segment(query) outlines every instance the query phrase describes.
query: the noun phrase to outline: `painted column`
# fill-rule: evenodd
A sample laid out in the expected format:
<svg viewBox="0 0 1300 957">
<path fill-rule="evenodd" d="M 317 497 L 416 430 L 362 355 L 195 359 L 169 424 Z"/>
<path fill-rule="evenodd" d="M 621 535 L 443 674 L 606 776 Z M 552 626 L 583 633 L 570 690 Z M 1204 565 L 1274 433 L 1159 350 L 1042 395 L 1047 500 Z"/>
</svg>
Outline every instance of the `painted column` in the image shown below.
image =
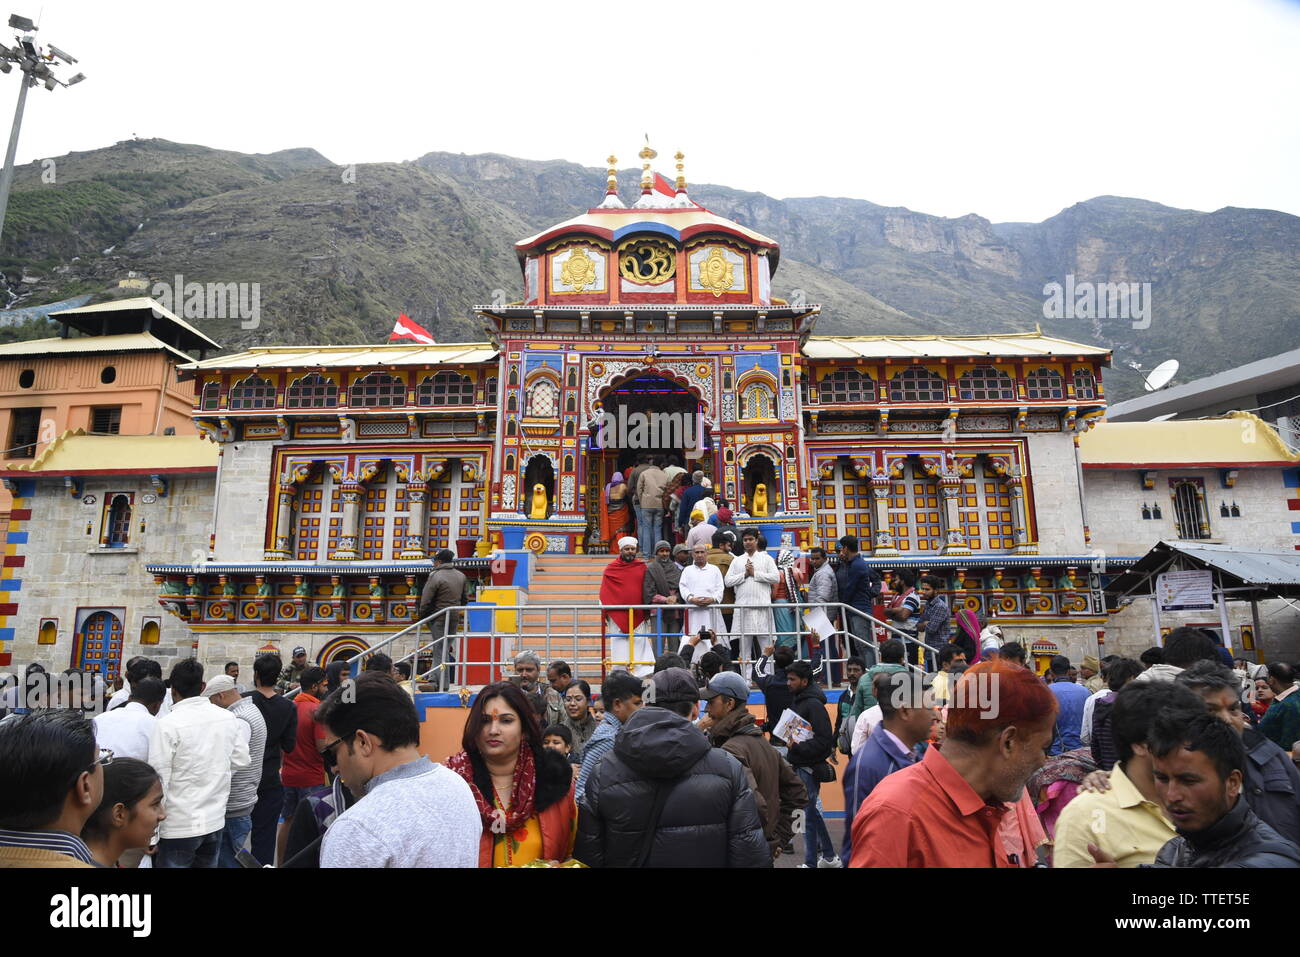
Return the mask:
<svg viewBox="0 0 1300 957">
<path fill-rule="evenodd" d="M 422 560 L 426 558 L 426 534 L 427 482 L 422 479 L 406 484 L 408 510 L 407 532 L 399 558 L 403 560 Z"/>
<path fill-rule="evenodd" d="M 969 550 L 962 530 L 958 508 L 958 495 L 960 491 L 961 483 L 959 476 L 954 473 L 942 473 L 938 483 L 941 496 L 945 531 L 945 542 L 940 554 L 969 554 Z"/>
<path fill-rule="evenodd" d="M 341 489 L 344 504 L 339 541 L 339 547 L 329 556 L 332 561 L 354 561 L 359 559 L 358 541 L 359 537 L 359 520 L 364 489 L 358 482 L 346 482 Z"/>
<path fill-rule="evenodd" d="M 894 556 L 898 554 L 890 529 L 888 517 L 887 500 L 890 489 L 890 480 L 887 475 L 879 473 L 871 478 L 872 500 L 872 527 L 874 531 L 874 542 L 873 557 Z"/>
<path fill-rule="evenodd" d="M 264 561 L 286 561 L 292 558 L 291 550 L 293 535 L 293 512 L 298 488 L 291 482 L 280 481 L 277 488 L 278 504 L 272 542 L 272 546 L 264 553 Z"/>
<path fill-rule="evenodd" d="M 1037 543 L 1030 541 L 1028 534 L 1026 514 L 1024 500 L 1024 488 L 1022 475 L 1019 467 L 1013 466 L 1003 480 L 1010 496 L 1014 533 L 1014 554 L 1038 554 Z"/>
</svg>

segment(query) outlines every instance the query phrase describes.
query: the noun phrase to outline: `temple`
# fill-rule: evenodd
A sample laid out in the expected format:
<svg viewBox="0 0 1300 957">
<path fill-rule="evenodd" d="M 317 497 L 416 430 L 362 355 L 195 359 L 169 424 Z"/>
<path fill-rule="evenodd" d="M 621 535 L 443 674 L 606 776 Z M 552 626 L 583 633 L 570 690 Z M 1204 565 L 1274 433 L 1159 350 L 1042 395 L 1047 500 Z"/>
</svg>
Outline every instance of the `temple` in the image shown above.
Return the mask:
<svg viewBox="0 0 1300 957">
<path fill-rule="evenodd" d="M 652 172 L 647 146 L 639 196 L 621 198 L 612 156 L 606 194 L 591 210 L 516 243 L 523 297 L 477 307 L 489 340 L 456 344 L 261 348 L 187 364 L 181 372 L 194 380 L 196 426 L 222 449 L 210 555 L 198 565 L 186 555 L 151 564 L 163 605 L 196 632 L 257 643 L 267 632 L 297 632 L 295 643 L 337 644 L 343 630 L 353 651 L 413 620 L 418 586 L 434 549 L 452 548 L 467 568 L 487 566 L 486 555 L 606 554 L 597 492 L 646 447 L 708 474 L 743 526 L 758 526 L 772 547 L 805 548 L 855 533 L 879 568 L 906 566 L 944 575 L 956 603 L 1006 624 L 1065 630 L 1082 642 L 1105 617 L 1084 524 L 1076 438 L 1104 412 L 1101 377 L 1109 352 L 1043 335 L 831 337 L 814 335 L 820 306 L 784 300 L 773 292 L 781 252 L 777 241 L 710 211 L 690 198 L 679 152 L 676 182 Z M 654 436 L 648 444 L 620 434 L 639 414 Z M 506 601 L 520 602 L 530 583 L 526 563 Z"/>
</svg>

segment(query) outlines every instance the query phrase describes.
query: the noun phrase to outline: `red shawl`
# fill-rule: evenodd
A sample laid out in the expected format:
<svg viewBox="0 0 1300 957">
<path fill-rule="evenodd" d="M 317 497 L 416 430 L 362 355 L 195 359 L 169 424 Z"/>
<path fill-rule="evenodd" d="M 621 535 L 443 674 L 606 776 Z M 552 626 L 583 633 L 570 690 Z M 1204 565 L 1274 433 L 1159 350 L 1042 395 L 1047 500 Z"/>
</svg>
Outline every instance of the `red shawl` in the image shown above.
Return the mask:
<svg viewBox="0 0 1300 957">
<path fill-rule="evenodd" d="M 536 775 L 532 750 L 525 741 L 519 749 L 510 798 L 510 808 L 506 814 L 504 826 L 497 823 L 502 812 L 495 805 L 495 793 L 492 801 L 483 795 L 475 781 L 473 764 L 468 753 L 461 751 L 447 760 L 446 766 L 457 773 L 469 784 L 483 822 L 484 829 L 495 833 L 507 833 L 512 834 L 525 826 L 527 821 L 535 814 L 534 802 L 536 787 Z"/>
<path fill-rule="evenodd" d="M 644 603 L 644 580 L 647 565 L 642 561 L 624 562 L 620 557 L 611 562 L 604 570 L 599 596 L 600 601 L 604 606 L 637 605 Z M 619 631 L 628 631 L 628 609 L 614 609 L 606 612 L 605 621 L 612 621 Z M 645 620 L 648 614 L 646 609 L 633 609 L 633 629 Z"/>
</svg>

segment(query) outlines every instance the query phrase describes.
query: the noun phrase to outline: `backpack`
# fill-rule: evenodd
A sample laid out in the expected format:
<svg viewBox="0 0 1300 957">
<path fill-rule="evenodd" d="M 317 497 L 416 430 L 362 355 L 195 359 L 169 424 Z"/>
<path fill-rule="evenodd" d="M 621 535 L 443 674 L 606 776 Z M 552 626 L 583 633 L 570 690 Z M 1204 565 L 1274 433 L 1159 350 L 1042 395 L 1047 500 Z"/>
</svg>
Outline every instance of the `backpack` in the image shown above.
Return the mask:
<svg viewBox="0 0 1300 957">
<path fill-rule="evenodd" d="M 836 743 L 840 752 L 845 755 L 851 755 L 851 745 L 857 718 L 849 714 L 845 714 L 841 723 L 841 729 Z"/>
</svg>

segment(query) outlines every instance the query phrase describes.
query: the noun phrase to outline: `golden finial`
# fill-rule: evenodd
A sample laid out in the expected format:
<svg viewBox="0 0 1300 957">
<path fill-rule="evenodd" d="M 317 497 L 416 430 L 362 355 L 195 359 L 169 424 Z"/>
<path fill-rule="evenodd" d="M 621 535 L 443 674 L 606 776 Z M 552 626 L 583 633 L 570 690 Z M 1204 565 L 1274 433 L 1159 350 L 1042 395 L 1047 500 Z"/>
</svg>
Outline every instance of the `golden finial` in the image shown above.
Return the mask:
<svg viewBox="0 0 1300 957">
<path fill-rule="evenodd" d="M 611 154 L 607 159 L 608 166 L 607 173 L 607 194 L 617 194 L 617 159 L 615 155 Z"/>
<path fill-rule="evenodd" d="M 642 178 L 641 183 L 643 193 L 650 193 L 653 181 L 650 169 L 650 160 L 657 158 L 657 152 L 649 146 L 648 134 L 645 134 L 645 144 L 638 154 L 643 161 L 642 170 Z"/>
<path fill-rule="evenodd" d="M 686 192 L 686 182 L 684 172 L 684 153 L 680 150 L 675 154 L 677 175 L 676 182 L 676 188 L 678 192 Z"/>
</svg>

